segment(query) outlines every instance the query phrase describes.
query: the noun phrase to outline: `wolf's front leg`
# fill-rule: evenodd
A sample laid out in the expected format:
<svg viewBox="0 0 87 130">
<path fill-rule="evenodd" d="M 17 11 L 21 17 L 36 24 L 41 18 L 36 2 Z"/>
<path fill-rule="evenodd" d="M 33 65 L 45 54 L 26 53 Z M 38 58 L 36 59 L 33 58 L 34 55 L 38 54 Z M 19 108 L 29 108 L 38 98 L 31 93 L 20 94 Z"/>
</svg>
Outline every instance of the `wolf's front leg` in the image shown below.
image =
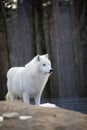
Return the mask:
<svg viewBox="0 0 87 130">
<path fill-rule="evenodd" d="M 29 95 L 27 92 L 24 92 L 23 95 L 23 102 L 29 104 L 30 104 Z"/>
<path fill-rule="evenodd" d="M 40 105 L 41 95 L 42 94 L 38 94 L 37 96 L 35 96 L 34 100 L 35 98 L 35 103 L 36 105 Z"/>
</svg>

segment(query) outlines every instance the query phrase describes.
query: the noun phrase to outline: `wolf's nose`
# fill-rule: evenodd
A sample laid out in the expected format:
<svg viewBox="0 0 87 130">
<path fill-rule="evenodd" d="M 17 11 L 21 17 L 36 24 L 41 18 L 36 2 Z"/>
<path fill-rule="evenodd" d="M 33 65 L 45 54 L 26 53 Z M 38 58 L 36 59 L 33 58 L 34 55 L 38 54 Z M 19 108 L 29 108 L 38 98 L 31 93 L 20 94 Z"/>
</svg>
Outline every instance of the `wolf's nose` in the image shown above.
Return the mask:
<svg viewBox="0 0 87 130">
<path fill-rule="evenodd" d="M 50 73 L 52 73 L 53 69 L 50 69 Z"/>
</svg>

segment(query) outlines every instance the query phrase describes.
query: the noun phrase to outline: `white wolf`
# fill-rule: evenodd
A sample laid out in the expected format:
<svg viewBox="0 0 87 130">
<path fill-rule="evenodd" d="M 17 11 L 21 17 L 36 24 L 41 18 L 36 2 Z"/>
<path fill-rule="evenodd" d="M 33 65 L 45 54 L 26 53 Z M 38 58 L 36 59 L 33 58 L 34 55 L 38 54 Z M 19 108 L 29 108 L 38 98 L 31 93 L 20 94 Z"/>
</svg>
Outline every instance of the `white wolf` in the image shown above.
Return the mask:
<svg viewBox="0 0 87 130">
<path fill-rule="evenodd" d="M 7 73 L 7 84 L 8 92 L 6 96 L 7 101 L 8 99 L 13 100 L 18 98 L 22 99 L 24 103 L 28 103 L 29 105 L 30 101 L 29 99 L 33 97 L 35 101 L 35 104 L 39 105 L 40 103 L 41 95 L 42 93 L 49 76 L 50 75 L 52 71 L 51 64 L 50 60 L 48 58 L 48 54 L 44 54 L 46 55 L 38 55 L 32 59 L 29 63 L 24 66 L 26 67 L 14 67 L 10 69 Z"/>
</svg>

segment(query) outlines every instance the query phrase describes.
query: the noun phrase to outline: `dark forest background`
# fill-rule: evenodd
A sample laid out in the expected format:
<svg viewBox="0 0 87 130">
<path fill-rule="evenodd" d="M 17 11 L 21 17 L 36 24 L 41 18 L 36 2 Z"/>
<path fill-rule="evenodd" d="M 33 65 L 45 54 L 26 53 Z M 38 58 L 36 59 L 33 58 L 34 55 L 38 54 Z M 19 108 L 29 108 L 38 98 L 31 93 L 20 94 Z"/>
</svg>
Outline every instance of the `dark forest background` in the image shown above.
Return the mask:
<svg viewBox="0 0 87 130">
<path fill-rule="evenodd" d="M 35 56 L 38 54 L 43 54 L 48 53 L 49 57 L 52 62 L 52 66 L 54 70 L 53 74 L 51 75 L 49 80 L 44 90 L 42 97 L 42 101 L 47 100 L 51 101 L 56 99 L 55 103 L 58 100 L 61 105 L 62 99 L 72 99 L 77 102 L 84 101 L 87 105 L 87 99 L 86 101 L 87 95 L 87 0 L 77 0 L 79 1 L 73 0 L 0 0 L 0 100 L 4 100 L 7 91 L 6 82 L 6 74 L 9 68 L 16 66 L 24 66 L 28 62 Z"/>
</svg>

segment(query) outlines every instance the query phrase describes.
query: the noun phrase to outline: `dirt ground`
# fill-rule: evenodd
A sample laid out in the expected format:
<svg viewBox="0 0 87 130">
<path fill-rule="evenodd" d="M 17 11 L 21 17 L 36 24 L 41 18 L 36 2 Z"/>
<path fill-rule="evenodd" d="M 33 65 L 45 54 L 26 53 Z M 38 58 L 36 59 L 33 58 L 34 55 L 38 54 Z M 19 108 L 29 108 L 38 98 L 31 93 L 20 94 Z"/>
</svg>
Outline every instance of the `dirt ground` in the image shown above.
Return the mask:
<svg viewBox="0 0 87 130">
<path fill-rule="evenodd" d="M 1 101 L 0 104 L 0 118 L 2 118 L 3 118 L 3 120 L 1 119 L 0 122 L 0 130 L 33 130 L 87 130 L 87 116 L 86 114 L 82 114 L 78 112 L 71 111 L 64 109 L 58 108 L 60 107 L 54 108 L 49 108 L 32 105 L 29 105 L 22 103 L 18 101 L 13 102 L 9 101 Z M 10 115 L 10 117 L 6 118 L 4 116 L 6 112 L 8 115 L 14 113 L 12 112 L 15 112 L 19 115 L 14 116 Z M 23 115 L 25 118 L 26 119 L 21 119 L 18 117 L 22 117 Z M 28 118 L 29 117 L 31 118 Z"/>
</svg>

